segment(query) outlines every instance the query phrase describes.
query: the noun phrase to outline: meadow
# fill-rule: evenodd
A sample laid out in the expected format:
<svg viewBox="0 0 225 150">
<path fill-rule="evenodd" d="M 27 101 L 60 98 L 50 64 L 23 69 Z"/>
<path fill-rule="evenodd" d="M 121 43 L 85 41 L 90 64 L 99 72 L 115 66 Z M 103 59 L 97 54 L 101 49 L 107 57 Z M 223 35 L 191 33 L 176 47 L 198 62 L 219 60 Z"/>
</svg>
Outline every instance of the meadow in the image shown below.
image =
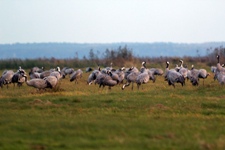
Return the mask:
<svg viewBox="0 0 225 150">
<path fill-rule="evenodd" d="M 200 85 L 196 87 L 192 86 L 188 81 L 183 88 L 180 84 L 176 84 L 176 88 L 169 86 L 162 76 L 158 76 L 155 83 L 150 82 L 139 89 L 134 84 L 134 91 L 129 86 L 125 90 L 121 90 L 122 85 L 118 85 L 109 90 L 107 87 L 99 89 L 98 85 L 92 85 L 88 86 L 86 83 L 89 73 L 84 73 L 82 78 L 77 84 L 70 82 L 68 77 L 60 81 L 58 88 L 54 90 L 50 89 L 41 92 L 24 84 L 21 88 L 10 85 L 8 89 L 5 87 L 0 90 L 0 149 L 9 150 L 16 149 L 27 150 L 31 149 L 36 150 L 78 149 L 96 149 L 100 150 L 110 149 L 114 150 L 125 149 L 193 149 L 206 150 L 225 149 L 225 87 L 214 81 L 212 73 L 205 81 L 205 85 L 201 80 Z"/>
</svg>

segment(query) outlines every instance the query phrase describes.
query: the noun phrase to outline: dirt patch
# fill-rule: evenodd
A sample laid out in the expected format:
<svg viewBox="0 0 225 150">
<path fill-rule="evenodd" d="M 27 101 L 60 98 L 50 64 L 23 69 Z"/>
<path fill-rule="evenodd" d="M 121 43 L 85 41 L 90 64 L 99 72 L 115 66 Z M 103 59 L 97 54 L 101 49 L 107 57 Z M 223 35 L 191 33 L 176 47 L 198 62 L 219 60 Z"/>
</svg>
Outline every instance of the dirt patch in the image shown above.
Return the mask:
<svg viewBox="0 0 225 150">
<path fill-rule="evenodd" d="M 56 104 L 54 104 L 51 102 L 47 100 L 48 101 L 43 101 L 40 99 L 37 99 L 33 100 L 33 101 L 28 103 L 29 105 L 36 106 L 56 106 Z"/>
<path fill-rule="evenodd" d="M 46 148 L 46 146 L 42 145 L 32 145 L 30 146 L 31 150 L 45 150 Z"/>
<path fill-rule="evenodd" d="M 156 103 L 155 108 L 162 110 L 166 110 L 170 108 L 162 104 L 157 104 Z"/>
</svg>

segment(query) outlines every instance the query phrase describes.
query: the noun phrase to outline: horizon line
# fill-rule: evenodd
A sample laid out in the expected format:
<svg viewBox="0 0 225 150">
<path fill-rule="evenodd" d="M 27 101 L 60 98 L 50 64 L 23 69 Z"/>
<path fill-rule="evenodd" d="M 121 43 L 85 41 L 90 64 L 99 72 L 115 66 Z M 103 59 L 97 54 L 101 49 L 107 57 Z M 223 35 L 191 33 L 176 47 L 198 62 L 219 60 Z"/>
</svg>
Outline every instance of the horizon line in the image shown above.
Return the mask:
<svg viewBox="0 0 225 150">
<path fill-rule="evenodd" d="M 174 44 L 199 44 L 214 43 L 225 43 L 225 41 L 216 41 L 200 42 L 164 42 L 166 41 L 162 42 L 156 41 L 154 42 L 23 42 L 7 43 L 0 43 L 0 45 L 9 45 L 24 44 L 54 44 L 52 43 L 59 44 L 121 44 L 119 43 L 124 44 L 130 43 L 145 44 L 155 44 L 159 43 Z"/>
</svg>

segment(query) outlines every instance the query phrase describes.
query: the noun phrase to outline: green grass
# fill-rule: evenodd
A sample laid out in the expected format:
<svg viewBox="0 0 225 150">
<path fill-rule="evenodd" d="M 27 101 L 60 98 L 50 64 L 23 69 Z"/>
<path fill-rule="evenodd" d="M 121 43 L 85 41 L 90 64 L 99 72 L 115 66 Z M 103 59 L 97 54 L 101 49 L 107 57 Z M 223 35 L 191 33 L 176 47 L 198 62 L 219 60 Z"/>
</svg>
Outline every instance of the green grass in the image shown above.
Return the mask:
<svg viewBox="0 0 225 150">
<path fill-rule="evenodd" d="M 204 150 L 225 149 L 225 87 L 221 86 L 217 81 L 214 81 L 212 76 L 205 80 L 205 85 L 203 86 L 201 81 L 199 87 L 193 87 L 188 81 L 184 87 L 176 83 L 175 89 L 164 81 L 162 77 L 158 77 L 155 83 L 150 82 L 138 91 L 135 84 L 133 92 L 129 86 L 123 92 L 120 86 L 116 86 L 109 90 L 107 88 L 99 89 L 97 85 L 87 85 L 86 80 L 89 74 L 85 74 L 78 84 L 70 83 L 68 77 L 62 80 L 58 91 L 50 90 L 39 92 L 35 89 L 24 84 L 21 88 L 11 86 L 7 89 L 6 87 L 0 90 L 0 149 L 29 149 L 39 150 L 44 149 L 50 150 L 65 149 L 130 149 L 197 149 Z"/>
</svg>

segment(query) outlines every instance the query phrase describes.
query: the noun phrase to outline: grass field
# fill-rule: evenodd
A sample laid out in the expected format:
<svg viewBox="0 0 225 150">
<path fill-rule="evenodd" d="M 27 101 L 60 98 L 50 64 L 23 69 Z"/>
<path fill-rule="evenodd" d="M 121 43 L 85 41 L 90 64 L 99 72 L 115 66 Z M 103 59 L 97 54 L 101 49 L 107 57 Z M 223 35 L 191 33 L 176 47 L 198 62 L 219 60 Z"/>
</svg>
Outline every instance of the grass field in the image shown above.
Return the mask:
<svg viewBox="0 0 225 150">
<path fill-rule="evenodd" d="M 5 150 L 9 149 L 24 150 L 28 149 L 40 150 L 44 149 L 48 150 L 67 149 L 130 149 L 188 149 L 213 150 L 217 149 L 221 150 L 225 149 L 225 87 L 213 80 L 213 76 L 209 76 L 205 81 L 204 87 L 201 80 L 199 87 L 193 87 L 188 81 L 184 87 L 177 83 L 175 89 L 167 84 L 162 77 L 158 77 L 155 83 L 150 82 L 138 91 L 135 84 L 133 92 L 129 86 L 123 92 L 120 86 L 116 86 L 109 90 L 107 88 L 99 89 L 97 85 L 87 85 L 86 80 L 89 74 L 84 73 L 83 77 L 78 84 L 69 82 L 69 78 L 61 80 L 59 89 L 57 91 L 49 90 L 41 92 L 24 84 L 21 88 L 11 86 L 0 89 L 0 149 Z"/>
</svg>

